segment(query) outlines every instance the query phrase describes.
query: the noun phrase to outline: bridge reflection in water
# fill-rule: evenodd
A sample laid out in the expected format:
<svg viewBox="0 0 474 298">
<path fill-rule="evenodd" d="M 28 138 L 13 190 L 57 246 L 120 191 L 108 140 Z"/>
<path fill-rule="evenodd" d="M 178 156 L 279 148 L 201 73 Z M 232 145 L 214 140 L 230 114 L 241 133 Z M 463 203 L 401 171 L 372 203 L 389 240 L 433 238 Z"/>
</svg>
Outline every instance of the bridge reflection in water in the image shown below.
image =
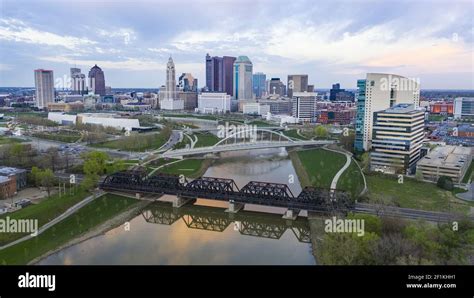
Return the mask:
<svg viewBox="0 0 474 298">
<path fill-rule="evenodd" d="M 155 202 L 147 206 L 142 212 L 142 215 L 147 222 L 156 224 L 171 225 L 182 219 L 188 228 L 218 232 L 222 232 L 231 226 L 236 231 L 243 235 L 274 239 L 280 239 L 287 230 L 291 230 L 299 242 L 307 243 L 311 243 L 310 232 L 310 228 L 306 218 L 299 218 L 295 220 L 285 220 L 278 214 L 267 213 L 243 210 L 237 213 L 230 213 L 224 212 L 224 208 L 196 205 L 186 205 L 179 208 L 174 208 L 170 202 Z"/>
</svg>

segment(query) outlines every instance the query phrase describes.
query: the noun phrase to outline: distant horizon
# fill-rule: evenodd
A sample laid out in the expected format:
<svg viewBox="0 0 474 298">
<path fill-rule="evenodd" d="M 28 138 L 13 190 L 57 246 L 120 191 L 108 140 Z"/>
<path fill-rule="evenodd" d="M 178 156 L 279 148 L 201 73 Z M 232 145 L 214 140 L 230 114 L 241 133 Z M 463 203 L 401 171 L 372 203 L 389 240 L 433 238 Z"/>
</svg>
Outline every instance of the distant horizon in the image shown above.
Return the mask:
<svg viewBox="0 0 474 298">
<path fill-rule="evenodd" d="M 141 88 L 158 88 L 165 83 L 165 70 L 168 57 L 172 56 L 176 66 L 176 73 L 190 73 L 205 86 L 205 56 L 248 56 L 253 64 L 253 73 L 262 72 L 269 77 L 279 77 L 286 82 L 288 74 L 308 73 L 310 85 L 328 86 L 338 81 L 344 89 L 355 89 L 357 80 L 364 78 L 366 73 L 391 73 L 418 79 L 426 89 L 453 90 L 474 90 L 473 64 L 474 38 L 472 23 L 472 5 L 470 1 L 404 1 L 400 3 L 391 1 L 373 1 L 321 0 L 316 4 L 310 0 L 295 0 L 290 2 L 283 0 L 204 0 L 187 2 L 185 8 L 171 0 L 124 0 L 120 1 L 58 0 L 35 1 L 31 0 L 2 0 L 0 20 L 0 85 L 9 86 L 34 84 L 33 69 L 53 69 L 56 78 L 68 75 L 70 67 L 79 67 L 85 75 L 96 63 L 105 72 L 106 86 L 150 86 Z"/>
</svg>

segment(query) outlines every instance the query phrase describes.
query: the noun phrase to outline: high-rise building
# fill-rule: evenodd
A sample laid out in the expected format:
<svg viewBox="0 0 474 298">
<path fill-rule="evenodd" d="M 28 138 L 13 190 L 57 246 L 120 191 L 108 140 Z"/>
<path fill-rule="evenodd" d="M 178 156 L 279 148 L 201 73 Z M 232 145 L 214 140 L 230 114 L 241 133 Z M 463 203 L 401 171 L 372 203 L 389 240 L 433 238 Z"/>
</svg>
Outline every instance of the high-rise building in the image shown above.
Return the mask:
<svg viewBox="0 0 474 298">
<path fill-rule="evenodd" d="M 286 87 L 284 83 L 282 82 L 281 82 L 280 78 L 271 78 L 271 80 L 269 82 L 269 91 L 268 89 L 269 95 L 276 95 L 285 96 L 286 92 Z"/>
<path fill-rule="evenodd" d="M 52 70 L 37 69 L 33 71 L 35 76 L 36 102 L 36 106 L 40 109 L 46 108 L 48 103 L 54 102 L 55 93 L 54 88 L 54 76 Z"/>
<path fill-rule="evenodd" d="M 292 105 L 292 116 L 298 119 L 299 122 L 316 122 L 316 101 L 317 93 L 313 92 L 293 92 Z"/>
<path fill-rule="evenodd" d="M 287 88 L 288 97 L 292 98 L 293 96 L 293 92 L 307 92 L 308 90 L 308 75 L 304 74 L 300 75 L 288 75 L 288 79 Z"/>
<path fill-rule="evenodd" d="M 197 92 L 198 90 L 198 82 L 197 78 L 194 78 L 191 73 L 181 73 L 183 74 L 179 77 L 179 81 L 178 85 L 181 91 L 188 92 Z"/>
<path fill-rule="evenodd" d="M 372 148 L 370 154 L 370 167 L 372 171 L 378 171 L 393 174 L 399 174 L 413 173 L 416 167 L 416 163 L 420 158 L 420 149 L 422 145 L 424 137 L 424 112 L 414 109 L 414 104 L 398 104 L 388 109 L 374 113 L 372 141 Z"/>
<path fill-rule="evenodd" d="M 81 73 L 81 69 L 77 68 L 70 68 L 71 84 L 71 90 L 73 94 L 79 94 L 81 95 L 86 93 L 87 86 L 86 81 L 85 75 Z"/>
<path fill-rule="evenodd" d="M 417 80 L 406 78 L 398 75 L 375 73 L 368 73 L 366 79 L 357 81 L 358 90 L 357 97 L 356 132 L 354 147 L 356 151 L 367 151 L 371 148 L 372 133 L 373 115 L 375 111 L 379 111 L 387 109 L 401 103 L 414 104 L 415 109 L 419 107 L 420 86 Z"/>
<path fill-rule="evenodd" d="M 266 76 L 264 73 L 260 72 L 253 74 L 253 78 L 252 82 L 253 88 L 253 93 L 255 94 L 256 98 L 260 98 L 266 94 L 265 90 Z"/>
<path fill-rule="evenodd" d="M 454 116 L 456 119 L 467 118 L 474 118 L 474 97 L 459 97 L 454 99 Z"/>
<path fill-rule="evenodd" d="M 218 57 L 217 56 L 211 57 L 208 53 L 206 56 L 206 86 L 208 91 L 213 92 L 225 92 L 232 96 L 233 94 L 233 64 L 236 58 L 228 56 Z"/>
<path fill-rule="evenodd" d="M 252 84 L 253 66 L 251 60 L 246 56 L 239 56 L 234 63 L 234 72 L 233 81 L 234 89 L 233 93 L 235 99 L 242 100 L 253 99 Z"/>
<path fill-rule="evenodd" d="M 88 76 L 89 78 L 89 85 L 90 89 L 94 94 L 104 96 L 106 95 L 105 84 L 105 78 L 104 73 L 101 68 L 96 65 L 90 69 Z"/>
<path fill-rule="evenodd" d="M 167 64 L 166 77 L 165 91 L 159 91 L 164 93 L 160 100 L 160 108 L 163 110 L 184 110 L 184 100 L 178 98 L 176 90 L 176 78 L 175 65 L 172 58 L 170 57 Z"/>
<path fill-rule="evenodd" d="M 338 83 L 332 85 L 332 89 L 330 89 L 330 98 L 329 96 L 330 101 L 354 101 L 354 95 L 353 93 L 340 88 L 340 84 Z"/>
</svg>

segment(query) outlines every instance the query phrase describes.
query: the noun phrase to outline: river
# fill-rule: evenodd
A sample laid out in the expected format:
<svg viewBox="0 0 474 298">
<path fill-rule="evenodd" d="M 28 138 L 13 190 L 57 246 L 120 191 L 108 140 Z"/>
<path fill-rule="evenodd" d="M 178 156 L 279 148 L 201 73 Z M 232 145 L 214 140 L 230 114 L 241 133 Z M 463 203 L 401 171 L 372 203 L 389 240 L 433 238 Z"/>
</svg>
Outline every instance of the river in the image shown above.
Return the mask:
<svg viewBox="0 0 474 298">
<path fill-rule="evenodd" d="M 307 219 L 301 216 L 295 221 L 281 219 L 284 209 L 251 205 L 236 214 L 224 213 L 227 203 L 199 199 L 195 204 L 173 209 L 169 202 L 156 202 L 148 206 L 137 216 L 130 221 L 130 230 L 125 229 L 123 225 L 113 229 L 103 234 L 66 248 L 43 259 L 38 264 L 153 264 L 194 265 L 209 264 L 214 265 L 229 264 L 233 265 L 246 264 L 288 264 L 305 265 L 315 264 L 315 259 L 311 252 L 310 231 Z M 212 177 L 233 178 L 239 188 L 253 180 L 288 184 L 294 195 L 298 195 L 301 189 L 296 173 L 284 149 L 265 149 L 261 150 L 223 153 L 220 159 L 210 166 L 204 176 Z"/>
</svg>

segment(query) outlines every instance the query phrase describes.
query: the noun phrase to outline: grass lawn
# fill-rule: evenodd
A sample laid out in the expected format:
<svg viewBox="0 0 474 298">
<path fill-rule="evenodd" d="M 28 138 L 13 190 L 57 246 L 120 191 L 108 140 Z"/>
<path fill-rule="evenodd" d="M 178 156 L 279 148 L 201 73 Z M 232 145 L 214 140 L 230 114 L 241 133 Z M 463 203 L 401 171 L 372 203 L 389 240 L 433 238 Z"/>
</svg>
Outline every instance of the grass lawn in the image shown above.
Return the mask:
<svg viewBox="0 0 474 298">
<path fill-rule="evenodd" d="M 313 186 L 325 188 L 329 188 L 334 176 L 340 169 L 345 164 L 346 158 L 343 154 L 336 153 L 321 149 L 314 149 L 312 150 L 298 151 L 296 153 L 300 163 L 294 161 L 293 163 L 303 186 Z M 302 173 L 301 169 L 302 167 L 306 175 Z M 293 154 L 292 161 L 294 158 Z"/>
<path fill-rule="evenodd" d="M 23 139 L 20 139 L 12 137 L 6 137 L 0 136 L 0 145 L 11 144 L 25 142 Z"/>
<path fill-rule="evenodd" d="M 289 137 L 294 138 L 300 140 L 308 140 L 308 138 L 304 137 L 301 136 L 297 134 L 297 130 L 295 129 L 291 129 L 293 130 L 283 131 L 283 134 Z"/>
<path fill-rule="evenodd" d="M 57 194 L 43 200 L 37 204 L 33 204 L 12 213 L 2 214 L 0 218 L 5 218 L 8 216 L 12 219 L 38 219 L 38 227 L 42 226 L 66 211 L 70 207 L 81 201 L 89 195 L 89 193 L 79 188 L 76 188 L 75 193 L 71 195 L 70 194 L 60 197 Z M 26 235 L 27 234 L 15 233 L 0 233 L 0 245 L 3 245 L 9 242 L 13 241 Z"/>
<path fill-rule="evenodd" d="M 469 180 L 473 175 L 474 167 L 474 161 L 471 161 L 471 163 L 463 178 L 461 182 L 463 183 L 467 183 Z"/>
<path fill-rule="evenodd" d="M 26 264 L 32 260 L 62 245 L 88 231 L 119 214 L 138 202 L 137 200 L 130 198 L 107 194 L 95 200 L 83 207 L 75 213 L 52 227 L 36 237 L 0 251 L 0 264 Z"/>
<path fill-rule="evenodd" d="M 208 120 L 217 120 L 217 118 L 216 116 L 208 115 L 199 115 L 181 114 L 163 114 L 162 116 L 166 118 L 167 117 L 184 118 L 192 118 Z"/>
<path fill-rule="evenodd" d="M 275 125 L 265 121 L 259 120 L 255 120 L 250 122 L 249 121 L 248 125 L 256 125 L 258 127 L 272 127 L 277 125 Z"/>
<path fill-rule="evenodd" d="M 337 185 L 337 189 L 344 190 L 350 192 L 352 197 L 355 198 L 361 193 L 364 188 L 364 183 L 362 175 L 359 169 L 354 160 L 352 160 L 351 164 L 341 176 L 338 181 Z"/>
<path fill-rule="evenodd" d="M 186 159 L 179 162 L 169 165 L 157 171 L 168 174 L 183 175 L 190 178 L 196 178 L 202 176 L 210 165 L 210 161 L 202 159 Z"/>
<path fill-rule="evenodd" d="M 212 146 L 216 144 L 220 139 L 216 136 L 214 134 L 208 133 L 196 133 L 196 135 L 198 138 L 198 140 L 196 144 L 195 145 L 196 149 L 198 147 L 203 147 Z"/>
<path fill-rule="evenodd" d="M 170 136 L 171 132 L 170 130 L 164 130 L 159 133 L 145 134 L 134 134 L 130 136 L 126 136 L 119 139 L 90 145 L 93 147 L 117 149 L 128 151 L 136 151 L 141 152 L 152 149 L 157 149 L 164 145 L 168 140 Z"/>
<path fill-rule="evenodd" d="M 446 117 L 442 115 L 437 115 L 431 114 L 433 115 L 429 115 L 428 120 L 431 121 L 440 121 L 445 119 Z"/>
<path fill-rule="evenodd" d="M 190 149 L 191 143 L 191 142 L 187 136 L 183 134 L 183 140 L 180 142 L 175 144 L 173 148 L 174 149 L 185 149 L 188 144 Z M 193 138 L 193 136 L 189 136 L 192 138 Z"/>
<path fill-rule="evenodd" d="M 435 184 L 418 181 L 404 177 L 404 184 L 399 184 L 397 178 L 388 175 L 376 174 L 366 176 L 368 187 L 367 199 L 371 202 L 379 202 L 390 203 L 396 206 L 417 209 L 437 211 L 456 211 L 462 213 L 466 213 L 473 204 L 457 199 L 453 193 L 439 188 Z"/>
</svg>

